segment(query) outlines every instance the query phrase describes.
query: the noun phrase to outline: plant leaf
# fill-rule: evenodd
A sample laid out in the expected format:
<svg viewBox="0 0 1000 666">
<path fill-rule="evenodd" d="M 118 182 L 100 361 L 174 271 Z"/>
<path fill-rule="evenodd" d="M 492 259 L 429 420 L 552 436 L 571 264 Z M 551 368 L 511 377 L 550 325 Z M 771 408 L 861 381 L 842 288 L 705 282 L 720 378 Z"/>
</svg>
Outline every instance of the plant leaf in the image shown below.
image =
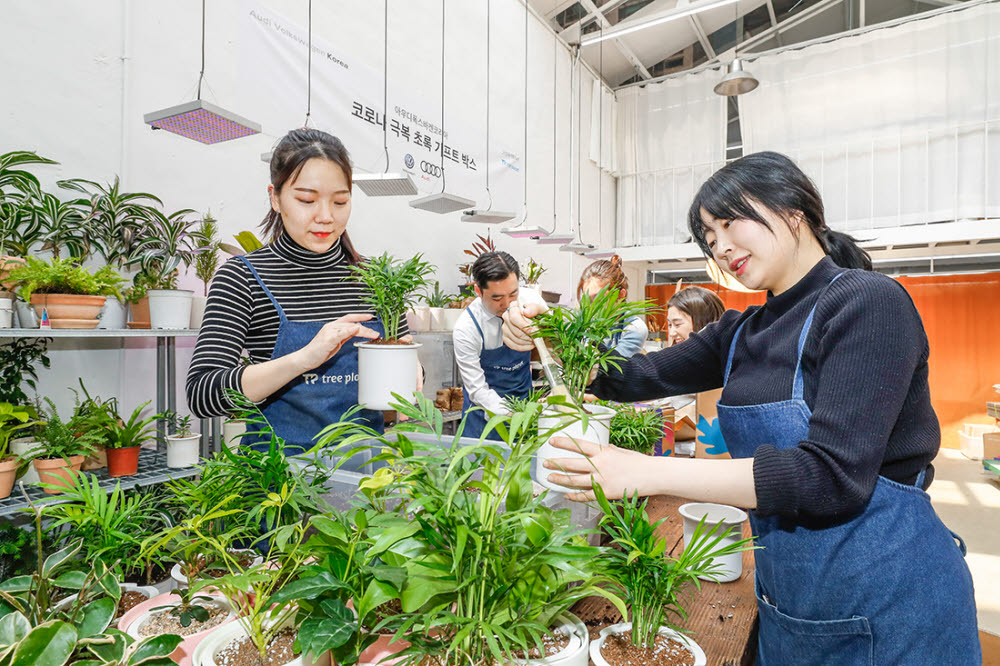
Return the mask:
<svg viewBox="0 0 1000 666">
<path fill-rule="evenodd" d="M 77 633 L 73 626 L 63 621 L 49 621 L 37 626 L 22 639 L 11 658 L 10 666 L 63 666 L 68 660 L 76 647 Z"/>
<path fill-rule="evenodd" d="M 116 611 L 117 604 L 115 599 L 108 597 L 104 597 L 84 606 L 83 616 L 78 625 L 79 638 L 88 638 L 101 633 L 108 627 Z"/>
</svg>

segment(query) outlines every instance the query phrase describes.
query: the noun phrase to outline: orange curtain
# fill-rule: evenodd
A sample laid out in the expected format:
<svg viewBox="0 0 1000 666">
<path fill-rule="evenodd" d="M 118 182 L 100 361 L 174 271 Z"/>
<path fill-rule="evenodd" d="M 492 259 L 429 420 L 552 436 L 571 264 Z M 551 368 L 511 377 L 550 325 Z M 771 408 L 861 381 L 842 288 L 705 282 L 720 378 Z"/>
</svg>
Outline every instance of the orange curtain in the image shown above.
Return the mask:
<svg viewBox="0 0 1000 666">
<path fill-rule="evenodd" d="M 1000 272 L 974 275 L 950 275 L 903 277 L 897 279 L 908 291 L 921 317 L 928 336 L 930 349 L 929 376 L 932 404 L 941 425 L 943 447 L 958 448 L 957 432 L 963 423 L 991 423 L 985 412 L 985 402 L 999 398 L 991 387 L 1000 381 Z M 728 290 L 713 284 L 700 284 L 719 295 L 727 309 L 743 310 L 750 305 L 763 304 L 766 297 L 764 293 L 745 293 Z M 650 318 L 650 330 L 666 330 L 665 311 L 666 303 L 675 291 L 675 285 L 652 285 L 646 287 L 646 296 L 660 307 Z"/>
</svg>

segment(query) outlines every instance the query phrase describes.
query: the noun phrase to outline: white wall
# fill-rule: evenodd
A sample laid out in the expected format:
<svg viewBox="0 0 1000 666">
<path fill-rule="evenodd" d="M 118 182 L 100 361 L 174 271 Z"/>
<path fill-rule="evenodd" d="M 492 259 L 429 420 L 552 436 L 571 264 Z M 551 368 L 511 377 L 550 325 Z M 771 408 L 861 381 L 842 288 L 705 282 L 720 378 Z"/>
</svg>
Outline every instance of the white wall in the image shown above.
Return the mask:
<svg viewBox="0 0 1000 666">
<path fill-rule="evenodd" d="M 259 159 L 285 131 L 302 123 L 305 106 L 305 48 L 300 61 L 287 63 L 286 78 L 266 77 L 247 67 L 245 21 L 250 8 L 261 6 L 301 27 L 306 24 L 305 0 L 218 1 L 208 2 L 205 99 L 264 124 L 264 134 L 210 146 L 151 129 L 141 121 L 144 113 L 194 99 L 200 60 L 200 1 L 182 0 L 171 3 L 0 0 L 0 68 L 5 74 L 5 103 L 0 111 L 0 152 L 26 148 L 61 162 L 59 166 L 34 170 L 53 192 L 57 178 L 81 177 L 105 183 L 120 174 L 124 189 L 156 193 L 170 211 L 186 206 L 218 217 L 223 238 L 257 225 L 267 209 L 267 166 Z M 569 231 L 572 191 L 570 133 L 575 130 L 579 141 L 590 136 L 592 74 L 581 70 L 577 124 L 570 130 L 570 52 L 553 42 L 552 33 L 529 16 L 527 223 Z M 402 198 L 369 198 L 357 191 L 349 231 L 362 254 L 387 252 L 404 257 L 418 250 L 438 267 L 437 277 L 450 292 L 459 282 L 458 264 L 466 262 L 461 251 L 490 226 L 460 222 L 459 213 L 444 216 L 411 209 Z M 485 142 L 485 1 L 448 3 L 446 124 L 473 146 Z M 491 0 L 491 161 L 502 147 L 520 154 L 524 139 L 524 9 L 518 0 Z M 440 2 L 428 0 L 390 0 L 390 83 L 398 92 L 437 101 L 440 94 Z M 92 347 L 63 342 L 52 354 L 53 370 L 43 375 L 40 390 L 71 405 L 67 388 L 84 370 L 93 392 L 123 395 L 126 409 L 152 397 L 155 347 L 130 340 L 122 350 L 101 352 L 99 371 L 92 363 L 77 364 L 78 349 Z M 382 69 L 383 3 L 341 1 L 314 3 L 313 41 L 327 43 L 380 74 Z M 609 247 L 614 237 L 615 179 L 595 168 L 585 146 L 580 155 L 580 214 L 583 241 Z M 493 230 L 497 245 L 522 260 L 532 256 L 549 268 L 541 284 L 569 299 L 587 259 L 527 240 L 512 240 Z M 315 126 L 342 135 L 358 167 L 379 170 L 385 165 L 368 135 L 351 144 L 351 128 L 328 127 L 314 114 Z M 524 212 L 520 173 L 491 184 L 495 209 Z M 486 206 L 485 184 L 479 172 L 447 188 Z M 180 397 L 193 339 L 178 341 Z M 315 90 L 318 66 L 314 56 L 314 110 L 323 93 Z M 187 287 L 201 289 L 192 275 L 182 280 Z M 553 151 L 553 99 L 556 103 L 556 139 Z M 394 164 L 402 156 L 390 146 Z"/>
</svg>

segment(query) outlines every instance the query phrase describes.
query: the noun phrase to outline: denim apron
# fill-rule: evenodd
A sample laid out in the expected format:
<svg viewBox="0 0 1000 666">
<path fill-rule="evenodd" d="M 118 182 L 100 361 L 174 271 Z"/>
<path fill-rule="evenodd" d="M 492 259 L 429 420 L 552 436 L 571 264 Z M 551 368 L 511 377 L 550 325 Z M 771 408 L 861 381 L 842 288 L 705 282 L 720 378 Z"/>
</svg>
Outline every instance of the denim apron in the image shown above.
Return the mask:
<svg viewBox="0 0 1000 666">
<path fill-rule="evenodd" d="M 267 403 L 261 410 L 276 435 L 285 440 L 284 452 L 289 456 L 298 455 L 315 445 L 314 437 L 326 426 L 339 421 L 346 411 L 357 404 L 358 352 L 353 343 L 363 338 L 353 338 L 345 342 L 337 354 L 320 366 L 295 378 L 268 398 Z M 301 322 L 288 320 L 282 308 L 249 261 L 240 256 L 278 312 L 280 323 L 271 361 L 303 348 L 315 337 L 326 322 Z M 382 411 L 364 410 L 355 416 L 362 424 L 381 432 L 385 429 Z M 267 450 L 267 440 L 246 436 L 243 440 L 258 450 Z M 363 323 L 367 327 L 383 335 L 383 327 L 377 320 Z M 259 431 L 261 427 L 250 424 L 247 431 Z"/>
<path fill-rule="evenodd" d="M 530 364 L 530 351 L 520 352 L 511 349 L 504 345 L 488 351 L 485 347 L 485 338 L 478 322 L 471 312 L 466 308 L 466 312 L 475 325 L 483 344 L 480 356 L 480 365 L 484 373 L 487 385 L 502 397 L 512 396 L 522 398 L 528 397 L 532 388 Z M 465 391 L 463 402 L 463 415 L 465 422 L 463 437 L 480 438 L 487 421 L 487 413 L 481 409 L 470 411 L 474 405 Z M 494 429 L 486 439 L 500 441 L 500 437 Z"/>
<path fill-rule="evenodd" d="M 890 664 L 949 665 L 979 664 L 981 659 L 971 575 L 963 560 L 964 543 L 959 546 L 931 507 L 929 496 L 922 489 L 926 469 L 910 487 L 879 476 L 871 500 L 858 516 L 834 526 L 812 529 L 787 519 L 750 514 L 751 529 L 757 538 L 755 588 L 759 614 L 758 665 L 832 665 Z M 764 443 L 783 449 L 794 448 L 807 437 L 811 412 L 803 398 L 802 352 L 816 309 L 814 305 L 799 335 L 796 367 L 790 400 L 758 405 L 728 406 L 718 402 L 718 416 L 728 449 L 734 458 L 749 458 Z M 727 382 L 744 320 L 731 343 L 724 378 Z"/>
</svg>

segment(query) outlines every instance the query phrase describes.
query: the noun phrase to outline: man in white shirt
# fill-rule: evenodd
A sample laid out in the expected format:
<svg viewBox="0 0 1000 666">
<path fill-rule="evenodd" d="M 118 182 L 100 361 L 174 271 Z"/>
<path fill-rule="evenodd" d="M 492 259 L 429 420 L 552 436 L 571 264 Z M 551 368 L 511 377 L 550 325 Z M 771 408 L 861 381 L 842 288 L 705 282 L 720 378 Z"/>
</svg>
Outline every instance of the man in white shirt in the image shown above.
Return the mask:
<svg viewBox="0 0 1000 666">
<path fill-rule="evenodd" d="M 502 315 L 511 304 L 517 301 L 519 293 L 518 282 L 520 273 L 517 261 L 507 252 L 486 252 L 473 263 L 472 270 L 476 299 L 459 319 L 453 333 L 454 353 L 461 374 L 464 390 L 463 410 L 466 421 L 462 436 L 479 438 L 490 415 L 508 413 L 502 401 L 506 396 L 527 397 L 531 390 L 530 353 L 513 350 L 503 344 L 501 331 Z M 499 439 L 495 432 L 490 432 L 489 439 Z"/>
</svg>

